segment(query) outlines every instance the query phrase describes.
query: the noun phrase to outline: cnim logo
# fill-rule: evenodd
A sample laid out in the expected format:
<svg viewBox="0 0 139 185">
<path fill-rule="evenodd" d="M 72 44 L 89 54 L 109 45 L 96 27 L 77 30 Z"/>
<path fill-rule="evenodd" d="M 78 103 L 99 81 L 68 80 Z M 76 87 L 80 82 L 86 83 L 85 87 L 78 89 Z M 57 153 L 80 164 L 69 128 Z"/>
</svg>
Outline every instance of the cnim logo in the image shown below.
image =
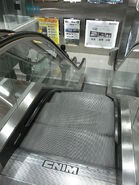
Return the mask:
<svg viewBox="0 0 139 185">
<path fill-rule="evenodd" d="M 49 161 L 45 160 L 42 166 L 49 169 L 53 169 L 54 170 L 63 172 L 68 173 L 75 175 L 77 175 L 79 171 L 79 168 L 78 167 L 70 166 L 72 165 L 63 164 L 59 162 L 57 162 Z"/>
</svg>

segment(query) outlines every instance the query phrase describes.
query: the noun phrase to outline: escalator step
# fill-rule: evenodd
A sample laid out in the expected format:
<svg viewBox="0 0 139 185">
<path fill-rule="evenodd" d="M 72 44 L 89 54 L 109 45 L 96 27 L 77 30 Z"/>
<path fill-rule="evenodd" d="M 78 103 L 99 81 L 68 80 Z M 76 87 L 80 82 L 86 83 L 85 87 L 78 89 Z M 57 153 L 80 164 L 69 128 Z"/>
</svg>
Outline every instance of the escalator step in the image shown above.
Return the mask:
<svg viewBox="0 0 139 185">
<path fill-rule="evenodd" d="M 60 127 L 74 128 L 78 128 L 86 130 L 90 130 L 90 131 L 105 135 L 112 136 L 114 135 L 114 116 L 105 112 L 103 112 L 88 110 L 82 107 L 77 109 L 76 107 L 72 107 L 72 109 L 70 105 L 69 106 L 66 104 L 59 105 L 55 103 L 49 103 L 44 106 L 37 119 L 36 122 L 41 123 L 46 125 L 50 125 Z"/>
<path fill-rule="evenodd" d="M 48 126 L 41 124 L 34 124 L 32 128 L 28 134 L 25 138 L 21 145 L 21 149 L 22 148 L 33 151 L 34 152 L 40 152 L 49 154 L 68 158 L 78 162 L 81 163 L 110 167 L 114 168 L 115 166 L 115 146 L 113 138 L 99 135 L 86 130 L 76 128 L 68 128 L 62 127 Z"/>
<path fill-rule="evenodd" d="M 97 111 L 102 112 L 112 113 L 113 115 L 114 109 L 114 105 L 112 100 L 106 96 L 102 95 L 98 95 L 89 93 L 81 92 L 65 92 L 61 93 L 56 93 L 53 97 L 51 101 L 53 103 L 63 104 L 70 105 L 72 107 L 82 107 L 93 110 Z"/>
<path fill-rule="evenodd" d="M 5 167 L 0 178 L 0 184 L 5 185 L 71 185 L 75 184 L 88 185 L 116 185 L 117 181 L 115 166 L 115 153 L 114 130 L 114 104 L 108 97 L 101 95 L 97 95 L 89 93 L 67 92 L 68 93 L 56 93 L 50 102 L 45 104 L 30 130 L 24 139 L 20 146 L 12 156 Z M 71 171 L 71 168 L 77 171 L 76 173 Z M 55 168 L 52 167 L 55 163 Z M 69 168 L 67 173 L 66 168 Z M 62 169 L 64 164 L 64 170 Z"/>
</svg>

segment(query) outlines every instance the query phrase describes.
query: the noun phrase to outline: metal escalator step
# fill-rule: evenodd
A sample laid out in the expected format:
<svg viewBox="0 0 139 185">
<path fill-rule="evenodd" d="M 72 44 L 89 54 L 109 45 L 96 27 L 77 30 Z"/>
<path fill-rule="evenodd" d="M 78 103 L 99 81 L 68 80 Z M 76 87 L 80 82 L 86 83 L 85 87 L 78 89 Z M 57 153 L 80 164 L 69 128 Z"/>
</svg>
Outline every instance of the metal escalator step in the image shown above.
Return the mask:
<svg viewBox="0 0 139 185">
<path fill-rule="evenodd" d="M 55 103 L 48 103 L 50 104 L 46 104 L 40 113 L 36 121 L 36 123 L 41 123 L 46 125 L 50 125 L 60 127 L 74 128 L 78 128 L 86 130 L 90 130 L 93 132 L 98 132 L 96 133 L 112 136 L 114 135 L 114 116 L 113 114 L 109 114 L 105 112 L 101 112 L 97 111 L 87 110 L 82 107 L 77 109 L 76 107 L 72 107 L 72 108 L 66 104 L 59 105 Z"/>
<path fill-rule="evenodd" d="M 13 155 L 2 172 L 2 174 L 6 176 L 22 182 L 21 184 L 14 184 L 17 185 L 28 185 L 28 184 L 33 185 L 101 185 L 116 185 L 116 172 L 114 169 L 94 167 L 89 166 L 81 165 L 77 163 L 74 163 L 69 160 L 55 156 L 43 155 L 35 154 L 28 152 L 27 151 L 18 149 Z M 3 185 L 8 185 L 6 184 L 0 184 Z"/>
<path fill-rule="evenodd" d="M 45 105 L 41 111 L 39 117 L 43 116 L 43 114 L 47 114 L 47 111 L 49 115 L 50 113 L 54 115 L 54 113 L 59 113 L 57 114 L 61 113 L 61 116 L 66 114 L 69 115 L 70 113 L 72 114 L 76 114 L 76 113 L 81 115 L 82 114 L 92 114 L 92 118 L 93 116 L 93 112 L 95 115 L 99 114 L 99 115 L 101 114 L 105 116 L 107 114 L 108 117 L 110 118 L 114 117 L 114 112 L 112 108 L 110 112 L 109 113 L 109 114 L 106 112 L 100 109 L 101 110 L 90 109 L 83 106 L 81 106 L 77 108 L 76 105 L 76 101 L 75 104 L 68 104 L 60 103 L 62 104 L 56 103 L 49 103 L 45 104 Z"/>
<path fill-rule="evenodd" d="M 114 112 L 114 105 L 111 99 L 106 96 L 102 95 L 98 95 L 89 93 L 81 92 L 63 92 L 61 93 L 56 93 L 53 97 L 51 101 L 52 102 L 54 103 L 65 104 L 72 106 L 79 107 L 90 108 L 92 110 L 94 110 L 102 112 L 107 112 L 109 113 Z"/>
<path fill-rule="evenodd" d="M 94 133 L 88 130 L 85 130 L 76 128 L 68 128 L 62 127 L 48 126 L 41 124 L 34 124 L 32 128 L 28 134 L 25 138 L 21 145 L 21 149 L 22 148 L 33 151 L 34 152 L 39 152 L 46 153 L 51 155 L 55 155 L 68 158 L 78 162 L 81 163 L 104 166 L 105 167 L 110 167 L 114 168 L 115 166 L 115 146 L 114 139 L 110 137 L 102 136 Z"/>
</svg>

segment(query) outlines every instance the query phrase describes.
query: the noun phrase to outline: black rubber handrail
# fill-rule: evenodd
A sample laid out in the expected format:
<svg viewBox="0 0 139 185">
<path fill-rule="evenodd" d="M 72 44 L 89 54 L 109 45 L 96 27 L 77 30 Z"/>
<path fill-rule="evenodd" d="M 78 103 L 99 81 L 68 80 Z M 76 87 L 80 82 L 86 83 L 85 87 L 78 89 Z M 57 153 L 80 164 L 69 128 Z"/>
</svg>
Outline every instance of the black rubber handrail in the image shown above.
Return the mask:
<svg viewBox="0 0 139 185">
<path fill-rule="evenodd" d="M 4 29 L 0 29 L 0 34 L 4 34 L 1 36 L 10 36 L 8 35 L 14 33 L 14 31 Z"/>
<path fill-rule="evenodd" d="M 58 47 L 50 38 L 40 33 L 27 31 L 23 31 L 21 32 L 17 32 L 5 38 L 0 41 L 0 49 L 5 46 L 19 39 L 31 37 L 40 37 L 47 40 L 48 41 L 65 57 L 63 58 L 66 58 L 68 62 L 72 64 L 77 70 L 80 70 L 85 62 L 86 59 L 84 57 L 83 59 L 79 66 L 78 66 L 75 64 L 73 62 L 65 53 L 65 52 Z"/>
<path fill-rule="evenodd" d="M 10 33 L 14 33 L 14 31 L 6 29 L 0 29 L 0 33 L 4 33 L 9 34 Z"/>
</svg>

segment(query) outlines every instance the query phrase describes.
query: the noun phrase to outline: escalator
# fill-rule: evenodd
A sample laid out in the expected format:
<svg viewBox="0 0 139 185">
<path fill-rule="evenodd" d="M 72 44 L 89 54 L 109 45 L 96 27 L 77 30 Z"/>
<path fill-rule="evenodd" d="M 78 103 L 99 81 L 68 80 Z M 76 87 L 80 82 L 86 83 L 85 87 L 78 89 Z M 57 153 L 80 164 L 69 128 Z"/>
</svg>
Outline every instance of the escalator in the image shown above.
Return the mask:
<svg viewBox="0 0 139 185">
<path fill-rule="evenodd" d="M 114 184 L 118 184 L 121 179 L 121 156 L 119 136 L 117 142 L 116 137 L 116 123 L 119 131 L 120 119 L 115 114 L 117 107 L 116 98 L 107 96 L 106 94 L 100 95 L 82 91 L 83 87 L 85 70 L 85 58 L 78 67 L 62 50 L 61 50 L 48 38 L 36 33 L 18 33 L 3 39 L 0 43 L 0 66 L 3 61 L 7 60 L 7 66 L 0 73 L 1 78 L 8 79 L 11 83 L 20 82 L 25 83 L 25 90 L 15 92 L 13 96 L 16 97 L 16 107 L 7 119 L 4 126 L 1 126 L 0 139 L 0 162 L 1 166 L 0 183 L 2 185 L 65 185 Z"/>
<path fill-rule="evenodd" d="M 10 179 L 17 181 L 20 181 L 29 184 L 116 184 L 115 154 L 114 127 L 114 105 L 111 99 L 105 96 L 79 92 L 64 92 L 60 93 L 56 93 L 52 98 L 50 102 L 45 104 L 35 121 L 31 129 L 19 147 L 12 156 L 2 172 L 2 174 L 5 178 L 4 183 Z M 106 105 L 108 109 L 104 109 Z"/>
</svg>

